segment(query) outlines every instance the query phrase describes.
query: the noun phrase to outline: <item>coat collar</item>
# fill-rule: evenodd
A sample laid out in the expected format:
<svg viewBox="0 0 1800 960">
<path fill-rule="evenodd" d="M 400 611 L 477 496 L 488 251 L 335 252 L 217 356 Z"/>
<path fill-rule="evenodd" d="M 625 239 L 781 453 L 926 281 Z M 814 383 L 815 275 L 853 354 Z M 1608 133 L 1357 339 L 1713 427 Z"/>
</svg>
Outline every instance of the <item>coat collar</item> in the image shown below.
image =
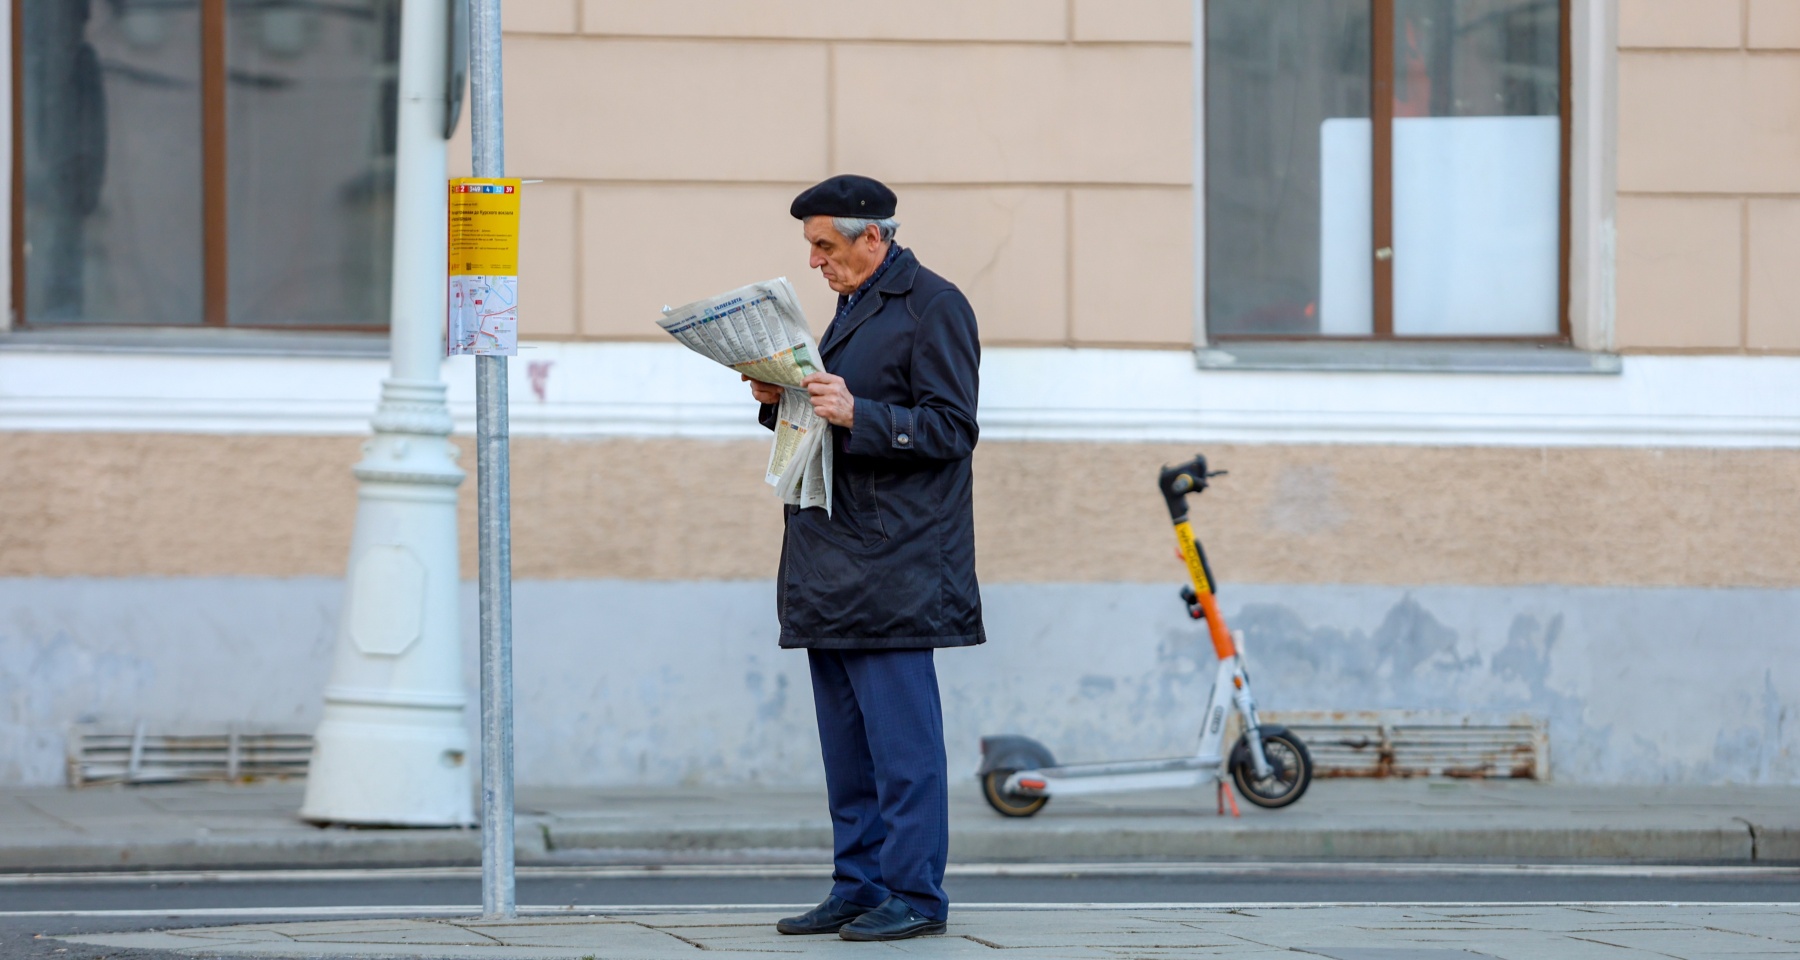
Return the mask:
<svg viewBox="0 0 1800 960">
<path fill-rule="evenodd" d="M 833 324 L 820 348 L 822 356 L 847 339 L 852 332 L 871 316 L 879 310 L 885 297 L 903 295 L 911 290 L 920 266 L 914 253 L 903 247 L 878 284 L 866 293 L 843 319 Z"/>
</svg>

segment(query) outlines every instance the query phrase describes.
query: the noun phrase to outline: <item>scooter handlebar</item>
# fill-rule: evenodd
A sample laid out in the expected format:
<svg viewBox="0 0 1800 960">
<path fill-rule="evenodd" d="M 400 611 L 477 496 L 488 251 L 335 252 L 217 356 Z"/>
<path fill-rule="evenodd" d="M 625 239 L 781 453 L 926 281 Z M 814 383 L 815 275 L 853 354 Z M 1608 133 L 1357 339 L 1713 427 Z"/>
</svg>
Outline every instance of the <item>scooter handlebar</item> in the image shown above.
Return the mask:
<svg viewBox="0 0 1800 960">
<path fill-rule="evenodd" d="M 1211 477 L 1225 475 L 1226 471 L 1208 472 L 1205 456 L 1198 453 L 1192 460 L 1178 465 L 1163 467 L 1159 477 L 1159 487 L 1165 498 L 1172 523 L 1178 524 L 1187 519 L 1188 511 L 1185 498 L 1189 494 L 1205 490 Z"/>
</svg>

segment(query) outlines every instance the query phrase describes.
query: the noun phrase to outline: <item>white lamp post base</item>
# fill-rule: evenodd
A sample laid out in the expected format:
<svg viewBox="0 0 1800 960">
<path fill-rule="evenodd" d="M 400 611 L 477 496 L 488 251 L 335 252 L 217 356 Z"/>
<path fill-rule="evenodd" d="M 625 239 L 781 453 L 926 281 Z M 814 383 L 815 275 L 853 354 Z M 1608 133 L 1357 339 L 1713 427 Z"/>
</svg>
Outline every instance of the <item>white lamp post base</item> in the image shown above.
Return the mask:
<svg viewBox="0 0 1800 960">
<path fill-rule="evenodd" d="M 325 692 L 324 718 L 317 731 L 301 817 L 316 822 L 460 827 L 474 822 L 468 736 L 462 717 L 465 704 L 458 624 L 456 489 L 465 474 L 453 463 L 457 452 L 447 438 L 452 428 L 441 382 L 388 379 L 374 423 L 376 434 L 365 446 L 366 458 L 354 468 L 360 482 L 358 511 L 331 681 Z"/>
<path fill-rule="evenodd" d="M 314 759 L 301 817 L 312 822 L 405 826 L 466 826 L 474 824 L 467 742 L 460 707 L 438 710 L 416 707 L 372 707 L 327 701 L 328 718 L 317 728 Z"/>
</svg>

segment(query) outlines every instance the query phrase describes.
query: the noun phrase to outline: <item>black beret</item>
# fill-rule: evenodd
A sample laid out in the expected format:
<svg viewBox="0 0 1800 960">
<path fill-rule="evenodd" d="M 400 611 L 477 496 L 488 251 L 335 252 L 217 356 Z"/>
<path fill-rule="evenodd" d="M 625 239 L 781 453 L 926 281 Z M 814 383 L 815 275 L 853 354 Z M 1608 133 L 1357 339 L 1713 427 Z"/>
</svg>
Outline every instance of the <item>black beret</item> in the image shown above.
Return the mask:
<svg viewBox="0 0 1800 960">
<path fill-rule="evenodd" d="M 839 175 L 826 180 L 804 191 L 796 197 L 791 206 L 790 213 L 794 218 L 803 220 L 813 216 L 852 217 L 870 219 L 885 219 L 894 216 L 898 200 L 893 191 L 877 180 L 857 175 Z"/>
</svg>

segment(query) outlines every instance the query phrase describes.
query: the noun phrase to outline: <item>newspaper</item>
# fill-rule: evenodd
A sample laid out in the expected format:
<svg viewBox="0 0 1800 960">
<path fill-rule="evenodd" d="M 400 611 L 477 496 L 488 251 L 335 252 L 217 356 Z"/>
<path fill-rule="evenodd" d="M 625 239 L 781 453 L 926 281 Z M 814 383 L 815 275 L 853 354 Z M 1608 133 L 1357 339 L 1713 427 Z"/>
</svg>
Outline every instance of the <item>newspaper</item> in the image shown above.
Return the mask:
<svg viewBox="0 0 1800 960">
<path fill-rule="evenodd" d="M 829 425 L 816 414 L 801 380 L 812 373 L 823 372 L 819 351 L 790 283 L 782 277 L 677 308 L 664 308 L 660 326 L 688 348 L 753 379 L 783 387 L 772 446 L 765 479 L 785 503 L 805 507 L 821 507 L 830 513 L 833 454 Z"/>
</svg>

